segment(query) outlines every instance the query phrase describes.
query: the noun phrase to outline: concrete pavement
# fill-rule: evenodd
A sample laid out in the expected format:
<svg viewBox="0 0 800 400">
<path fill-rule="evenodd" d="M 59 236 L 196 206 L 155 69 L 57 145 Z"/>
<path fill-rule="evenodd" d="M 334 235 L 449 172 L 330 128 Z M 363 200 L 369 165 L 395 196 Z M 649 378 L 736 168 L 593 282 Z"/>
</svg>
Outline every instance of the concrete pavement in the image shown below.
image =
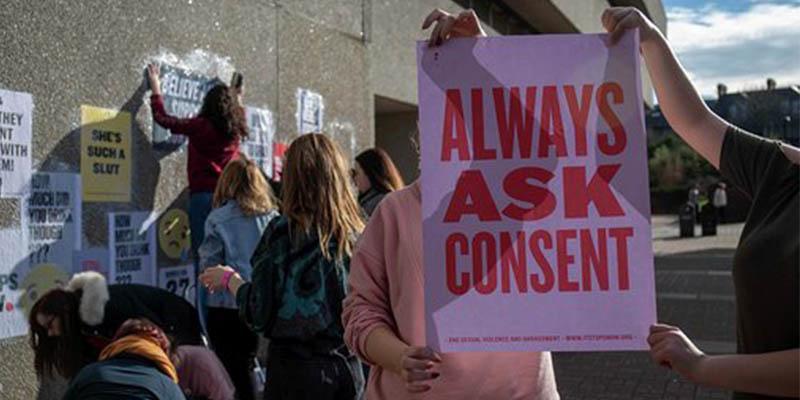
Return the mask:
<svg viewBox="0 0 800 400">
<path fill-rule="evenodd" d="M 735 303 L 731 273 L 731 262 L 742 228 L 742 224 L 721 225 L 717 236 L 679 239 L 677 218 L 656 216 L 653 219 L 653 242 L 655 259 L 658 320 L 680 326 L 704 352 L 715 354 L 735 352 Z M 662 399 L 688 400 L 729 399 L 730 393 L 723 390 L 700 387 L 681 378 L 675 373 L 652 363 L 647 352 L 595 352 L 591 353 L 554 353 L 554 361 L 559 390 L 563 400 Z"/>
</svg>

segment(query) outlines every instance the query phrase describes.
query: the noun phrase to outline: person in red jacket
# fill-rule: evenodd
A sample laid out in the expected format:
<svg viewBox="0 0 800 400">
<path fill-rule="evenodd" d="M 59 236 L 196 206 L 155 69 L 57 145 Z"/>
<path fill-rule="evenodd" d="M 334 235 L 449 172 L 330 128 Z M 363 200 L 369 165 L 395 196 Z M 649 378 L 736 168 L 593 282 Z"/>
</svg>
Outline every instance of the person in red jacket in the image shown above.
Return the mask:
<svg viewBox="0 0 800 400">
<path fill-rule="evenodd" d="M 176 134 L 185 135 L 188 139 L 188 163 L 187 167 L 190 196 L 190 203 L 189 207 L 192 247 L 194 254 L 204 238 L 204 223 L 212 208 L 213 193 L 222 171 L 229 161 L 237 158 L 239 153 L 240 140 L 247 137 L 248 131 L 244 111 L 238 99 L 239 92 L 222 83 L 213 87 L 206 95 L 198 115 L 190 118 L 178 118 L 167 114 L 161 92 L 159 77 L 159 66 L 151 63 L 148 67 L 148 78 L 152 92 L 151 103 L 153 118 L 158 124 Z"/>
</svg>

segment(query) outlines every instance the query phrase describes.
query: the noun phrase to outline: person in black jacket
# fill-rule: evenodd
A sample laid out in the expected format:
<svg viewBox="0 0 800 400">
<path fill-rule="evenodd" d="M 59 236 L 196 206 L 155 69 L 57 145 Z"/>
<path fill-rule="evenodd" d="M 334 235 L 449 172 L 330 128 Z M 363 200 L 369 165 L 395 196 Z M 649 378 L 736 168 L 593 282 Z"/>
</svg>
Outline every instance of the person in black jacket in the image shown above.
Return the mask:
<svg viewBox="0 0 800 400">
<path fill-rule="evenodd" d="M 178 376 L 176 369 L 168 355 L 171 351 L 171 343 L 162 330 L 146 319 L 130 319 L 121 326 L 113 340 L 101 353 L 98 361 L 84 367 L 71 382 L 63 400 L 79 399 L 84 400 L 91 399 L 182 400 L 186 398 L 177 384 Z"/>
<path fill-rule="evenodd" d="M 41 377 L 54 371 L 68 379 L 74 377 L 82 367 L 97 360 L 98 355 L 125 321 L 132 318 L 146 318 L 154 323 L 168 334 L 175 345 L 203 345 L 201 327 L 194 307 L 184 299 L 160 288 L 136 284 L 108 285 L 104 277 L 96 272 L 85 272 L 74 275 L 65 289 L 54 289 L 42 296 L 33 306 L 29 316 L 30 344 L 34 352 L 34 363 L 37 374 Z"/>
</svg>

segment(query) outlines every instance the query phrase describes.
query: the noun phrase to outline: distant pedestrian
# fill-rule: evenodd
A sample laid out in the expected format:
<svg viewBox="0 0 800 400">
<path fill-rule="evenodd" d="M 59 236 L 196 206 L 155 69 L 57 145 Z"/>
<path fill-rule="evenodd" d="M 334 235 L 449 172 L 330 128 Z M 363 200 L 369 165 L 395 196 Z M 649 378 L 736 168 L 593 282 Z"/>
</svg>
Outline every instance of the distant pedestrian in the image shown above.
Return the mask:
<svg viewBox="0 0 800 400">
<path fill-rule="evenodd" d="M 695 221 L 699 223 L 699 218 L 700 212 L 699 208 L 700 206 L 699 202 L 701 193 L 699 184 L 694 184 L 690 189 L 688 195 L 688 203 L 693 206 L 694 210 Z"/>
<path fill-rule="evenodd" d="M 717 215 L 720 223 L 725 223 L 725 211 L 728 202 L 727 198 L 726 185 L 724 182 L 720 182 L 715 190 L 713 195 L 713 199 L 712 203 L 717 212 Z"/>
<path fill-rule="evenodd" d="M 390 156 L 383 150 L 379 148 L 371 148 L 360 153 L 355 159 L 355 164 L 351 174 L 359 192 L 358 197 L 359 203 L 367 218 L 371 215 L 377 205 L 383 198 L 386 194 L 404 187 L 404 182 Z"/>
</svg>

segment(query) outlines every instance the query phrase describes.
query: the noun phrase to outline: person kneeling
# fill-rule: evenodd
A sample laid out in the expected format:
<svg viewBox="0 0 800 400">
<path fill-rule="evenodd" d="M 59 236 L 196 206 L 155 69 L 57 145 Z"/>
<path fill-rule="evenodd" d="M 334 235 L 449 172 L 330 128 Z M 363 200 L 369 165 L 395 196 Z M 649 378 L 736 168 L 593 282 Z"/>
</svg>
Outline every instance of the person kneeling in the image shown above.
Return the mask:
<svg viewBox="0 0 800 400">
<path fill-rule="evenodd" d="M 170 341 L 161 329 L 147 319 L 128 319 L 118 330 L 111 343 L 102 350 L 99 361 L 85 366 L 72 381 L 63 400 L 80 399 L 140 399 L 181 400 L 185 398 L 177 383 L 178 379 L 175 367 L 168 356 L 170 349 Z"/>
</svg>

